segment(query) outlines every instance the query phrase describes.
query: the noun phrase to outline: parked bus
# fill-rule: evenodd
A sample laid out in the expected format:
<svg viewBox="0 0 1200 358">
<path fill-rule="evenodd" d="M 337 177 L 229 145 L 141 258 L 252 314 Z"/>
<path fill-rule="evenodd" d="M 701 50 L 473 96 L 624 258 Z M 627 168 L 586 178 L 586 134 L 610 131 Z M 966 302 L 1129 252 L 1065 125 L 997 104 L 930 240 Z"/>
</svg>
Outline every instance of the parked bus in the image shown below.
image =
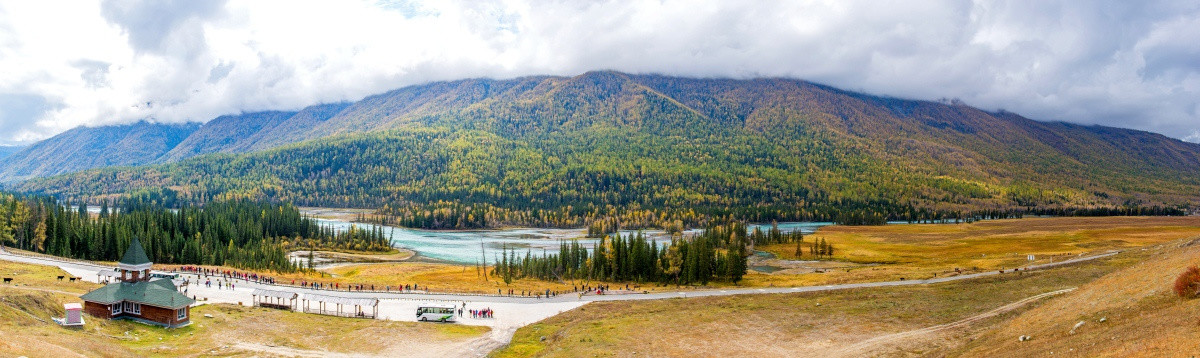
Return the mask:
<svg viewBox="0 0 1200 358">
<path fill-rule="evenodd" d="M 417 308 L 416 316 L 419 321 L 456 322 L 456 309 L 454 305 L 442 304 L 432 304 L 430 305 L 422 305 Z"/>
<path fill-rule="evenodd" d="M 179 275 L 174 273 L 152 273 L 149 275 L 153 278 L 164 278 L 173 280 L 179 278 Z"/>
</svg>

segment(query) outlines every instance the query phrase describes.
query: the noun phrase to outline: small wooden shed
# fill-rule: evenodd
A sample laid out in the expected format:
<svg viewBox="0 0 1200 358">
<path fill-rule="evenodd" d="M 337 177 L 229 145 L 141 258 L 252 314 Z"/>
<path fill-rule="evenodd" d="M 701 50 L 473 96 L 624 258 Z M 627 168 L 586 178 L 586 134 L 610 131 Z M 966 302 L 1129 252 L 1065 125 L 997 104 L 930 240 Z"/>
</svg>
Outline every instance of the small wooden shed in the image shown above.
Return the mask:
<svg viewBox="0 0 1200 358">
<path fill-rule="evenodd" d="M 68 303 L 64 305 L 65 317 L 61 318 L 54 318 L 54 321 L 61 325 L 70 327 L 75 326 L 82 326 L 84 323 L 82 316 L 82 305 L 78 303 Z"/>
</svg>

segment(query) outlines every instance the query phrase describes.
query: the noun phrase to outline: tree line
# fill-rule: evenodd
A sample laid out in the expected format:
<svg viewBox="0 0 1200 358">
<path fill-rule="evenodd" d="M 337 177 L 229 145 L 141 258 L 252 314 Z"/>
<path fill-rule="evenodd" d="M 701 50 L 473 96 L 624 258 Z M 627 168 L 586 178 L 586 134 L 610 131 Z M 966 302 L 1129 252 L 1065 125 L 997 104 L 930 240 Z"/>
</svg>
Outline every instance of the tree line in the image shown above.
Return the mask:
<svg viewBox="0 0 1200 358">
<path fill-rule="evenodd" d="M 748 269 L 748 257 L 755 240 L 762 240 L 761 244 L 802 240 L 802 235 L 793 233 L 781 234 L 776 227 L 771 234 L 764 234 L 760 229 L 749 235 L 745 226 L 739 223 L 710 226 L 695 236 L 673 235 L 669 243 L 658 243 L 646 238 L 642 232 L 601 236 L 591 249 L 578 242 L 561 242 L 559 253 L 538 256 L 529 251 L 520 256 L 515 248 L 504 248 L 495 260 L 491 274 L 508 283 L 515 279 L 532 278 L 555 281 L 576 280 L 651 282 L 666 285 L 704 285 L 710 282 L 739 283 Z"/>
<path fill-rule="evenodd" d="M 292 205 L 241 200 L 211 202 L 201 207 L 191 205 L 169 210 L 147 195 L 129 198 L 112 208 L 103 200 L 98 214 L 91 215 L 85 202 L 75 207 L 51 197 L 0 194 L 0 244 L 30 251 L 86 260 L 113 261 L 120 259 L 132 238 L 139 238 L 149 258 L 156 263 L 209 265 L 225 265 L 248 269 L 261 269 L 289 272 L 302 268 L 288 260 L 288 251 L 311 248 L 368 251 L 386 251 L 392 248 L 382 229 L 338 231 L 331 227 L 318 225 L 316 221 L 303 215 Z"/>
</svg>

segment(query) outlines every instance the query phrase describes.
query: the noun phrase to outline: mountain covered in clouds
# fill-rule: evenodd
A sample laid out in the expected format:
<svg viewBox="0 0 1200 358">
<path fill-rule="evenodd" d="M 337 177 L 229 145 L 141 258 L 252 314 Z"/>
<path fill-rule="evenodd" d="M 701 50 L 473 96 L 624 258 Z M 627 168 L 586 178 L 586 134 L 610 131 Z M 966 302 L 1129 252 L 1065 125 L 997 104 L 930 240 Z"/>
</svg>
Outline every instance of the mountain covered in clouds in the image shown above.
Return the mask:
<svg viewBox="0 0 1200 358">
<path fill-rule="evenodd" d="M 232 115 L 222 116 L 205 123 L 166 153 L 156 160 L 156 162 L 172 162 L 202 154 L 227 152 L 244 152 L 250 147 L 252 142 L 263 133 L 269 131 L 298 113 L 290 112 L 269 111 L 271 112 L 257 112 L 238 115 Z"/>
<path fill-rule="evenodd" d="M 7 181 L 49 176 L 93 168 L 112 166 L 129 166 L 147 164 L 171 150 L 201 126 L 197 124 L 167 124 L 143 122 L 123 125 L 94 127 L 78 127 L 24 148 L 8 156 L 0 167 L 0 180 Z"/>
<path fill-rule="evenodd" d="M 206 123 L 166 124 L 143 122 L 126 125 L 91 127 L 78 127 L 27 147 L 17 147 L 9 153 L 6 147 L 0 147 L 0 159 L 12 155 L 0 165 L 0 182 L 11 182 L 96 168 L 173 162 L 199 155 L 215 153 L 241 153 L 311 139 L 304 134 L 316 123 L 327 119 L 347 104 L 313 106 L 298 112 L 268 111 L 221 116 Z"/>
<path fill-rule="evenodd" d="M 1200 146 L 1143 131 L 1030 120 L 1014 113 L 985 111 L 962 104 L 907 100 L 866 95 L 792 79 L 699 79 L 594 71 L 574 77 L 530 77 L 507 80 L 474 79 L 410 86 L 350 103 L 314 106 L 295 112 L 270 112 L 221 117 L 197 128 L 175 145 L 120 145 L 111 156 L 147 158 L 169 164 L 140 168 L 101 169 L 13 185 L 16 190 L 68 195 L 116 194 L 149 187 L 174 187 L 207 197 L 221 194 L 267 196 L 309 205 L 417 207 L 434 202 L 494 206 L 519 218 L 524 213 L 566 208 L 579 212 L 650 210 L 660 217 L 678 217 L 682 209 L 728 216 L 746 206 L 739 216 L 757 219 L 820 219 L 834 207 L 874 208 L 894 217 L 917 210 L 997 210 L 1016 207 L 1085 207 L 1135 205 L 1186 205 L 1200 197 Z M 73 156 L 81 133 L 64 134 L 25 150 L 24 155 Z M 104 131 L 93 127 L 72 132 Z M 212 156 L 205 153 L 244 153 Z"/>
</svg>

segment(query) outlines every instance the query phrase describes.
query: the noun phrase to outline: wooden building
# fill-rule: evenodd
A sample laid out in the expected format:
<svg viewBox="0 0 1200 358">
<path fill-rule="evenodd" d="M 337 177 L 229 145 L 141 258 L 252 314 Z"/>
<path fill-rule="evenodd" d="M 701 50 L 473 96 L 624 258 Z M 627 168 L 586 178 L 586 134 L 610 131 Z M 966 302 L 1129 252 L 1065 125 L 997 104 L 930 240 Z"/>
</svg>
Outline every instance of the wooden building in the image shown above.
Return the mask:
<svg viewBox="0 0 1200 358">
<path fill-rule="evenodd" d="M 84 303 L 84 312 L 95 317 L 109 319 L 128 319 L 140 322 L 174 328 L 190 324 L 190 306 L 194 301 L 179 292 L 177 286 L 169 279 L 151 277 L 150 270 L 152 265 L 139 241 L 135 237 L 116 268 L 117 275 L 112 276 L 118 281 L 80 296 Z"/>
</svg>

